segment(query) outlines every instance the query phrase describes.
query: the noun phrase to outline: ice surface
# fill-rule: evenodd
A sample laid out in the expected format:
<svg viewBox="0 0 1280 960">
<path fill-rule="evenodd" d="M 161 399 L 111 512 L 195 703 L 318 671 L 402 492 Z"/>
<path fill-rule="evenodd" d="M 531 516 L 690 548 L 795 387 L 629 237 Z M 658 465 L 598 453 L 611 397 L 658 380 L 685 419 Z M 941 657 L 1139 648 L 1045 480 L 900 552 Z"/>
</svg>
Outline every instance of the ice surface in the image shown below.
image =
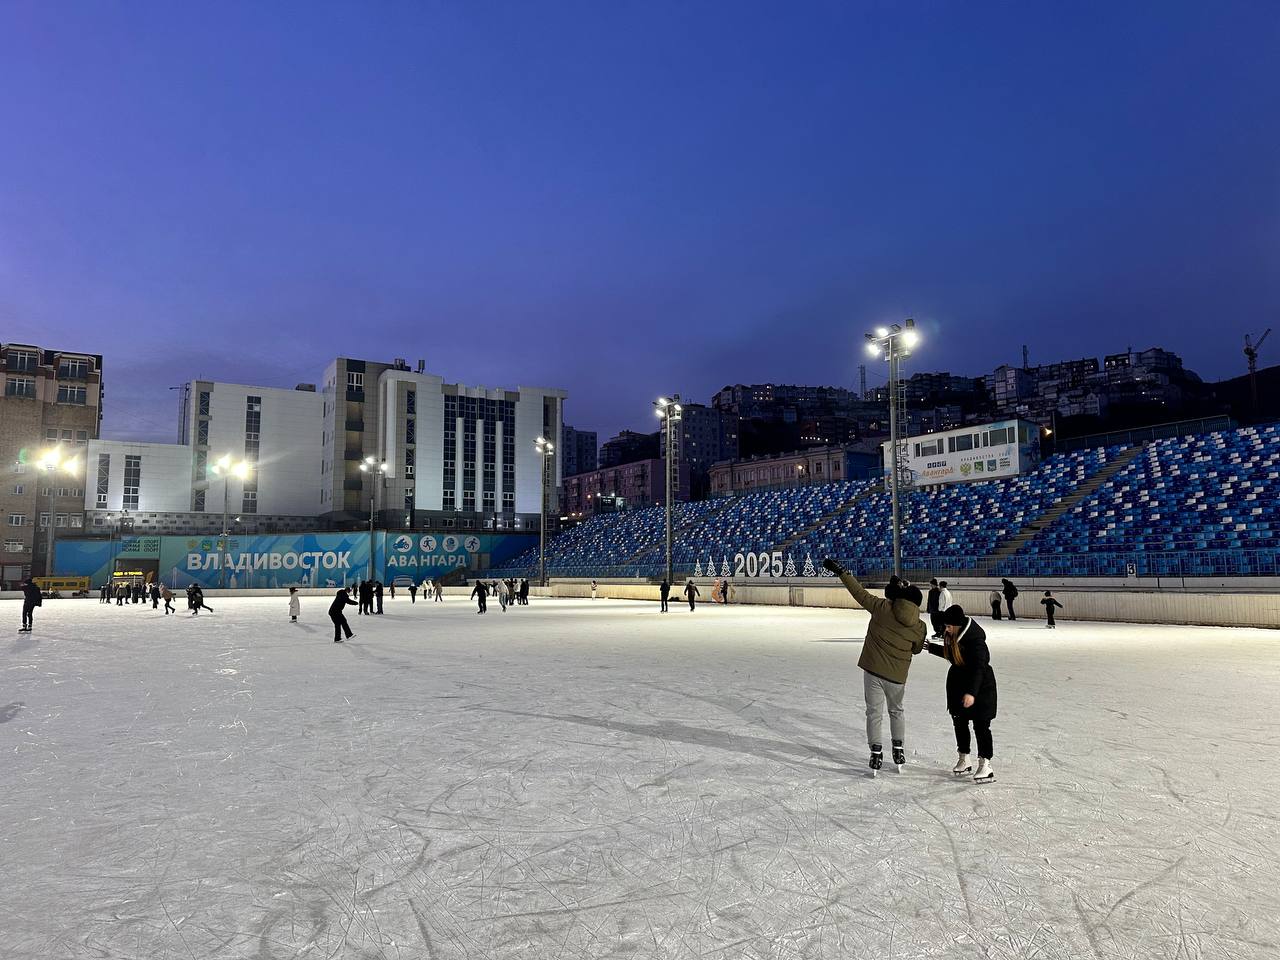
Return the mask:
<svg viewBox="0 0 1280 960">
<path fill-rule="evenodd" d="M 990 642 L 1000 687 L 995 785 L 952 780 L 954 746 L 943 704 L 944 662 L 927 656 L 916 661 L 908 688 L 909 769 L 867 778 L 858 654 L 866 617 L 843 611 L 748 607 L 686 609 L 625 601 L 532 601 L 531 607 L 479 616 L 460 598 L 438 605 L 397 598 L 382 618 L 351 617 L 357 639 L 334 646 L 322 598 L 303 598 L 303 623 L 291 626 L 281 599 L 210 599 L 217 612 L 194 619 L 83 601 L 48 601 L 33 633 L 6 641 L 1 661 L 0 956 L 42 958 L 398 958 L 703 957 L 1274 958 L 1280 955 L 1279 634 L 1265 631 L 1085 624 L 993 623 Z M 17 629 L 17 603 L 2 602 L 0 615 Z"/>
</svg>

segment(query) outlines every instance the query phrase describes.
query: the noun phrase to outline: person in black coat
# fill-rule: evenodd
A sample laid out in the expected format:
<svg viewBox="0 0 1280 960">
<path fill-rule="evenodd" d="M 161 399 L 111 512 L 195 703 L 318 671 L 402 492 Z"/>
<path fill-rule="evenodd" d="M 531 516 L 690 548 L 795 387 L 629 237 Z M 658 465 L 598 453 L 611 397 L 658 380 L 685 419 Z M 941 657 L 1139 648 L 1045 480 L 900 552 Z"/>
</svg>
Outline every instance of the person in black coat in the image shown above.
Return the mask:
<svg viewBox="0 0 1280 960">
<path fill-rule="evenodd" d="M 1059 609 L 1063 609 L 1063 605 L 1052 596 L 1051 591 L 1045 590 L 1041 604 L 1045 607 L 1047 619 L 1047 628 L 1052 629 L 1056 629 L 1055 612 L 1055 608 Z"/>
<path fill-rule="evenodd" d="M 338 589 L 328 612 L 335 629 L 334 642 L 338 643 L 343 642 L 344 634 L 346 639 L 352 638 L 353 634 L 344 613 L 345 605 L 356 605 L 345 589 Z"/>
<path fill-rule="evenodd" d="M 158 609 L 161 594 L 159 586 L 157 582 L 153 581 L 150 587 L 150 597 L 152 601 L 153 610 Z"/>
<path fill-rule="evenodd" d="M 1002 593 L 1005 599 L 1008 613 L 1008 619 L 1012 621 L 1016 619 L 1013 603 L 1019 592 L 1016 586 L 1008 578 L 1002 578 Z"/>
<path fill-rule="evenodd" d="M 190 602 L 193 615 L 198 615 L 201 609 L 213 612 L 212 608 L 205 604 L 202 587 L 198 584 L 193 584 L 189 589 Z"/>
<path fill-rule="evenodd" d="M 383 609 L 384 587 L 381 581 L 375 581 L 373 588 L 373 593 L 376 600 L 376 615 L 383 615 Z"/>
<path fill-rule="evenodd" d="M 483 581 L 477 579 L 471 597 L 477 599 L 478 605 L 478 613 L 483 615 L 486 611 L 487 605 L 488 588 Z"/>
<path fill-rule="evenodd" d="M 670 583 L 664 578 L 660 585 L 660 595 L 661 605 L 660 612 L 669 612 L 668 603 L 670 592 Z"/>
<path fill-rule="evenodd" d="M 527 605 L 530 587 L 528 578 L 521 579 L 519 596 L 521 605 Z"/>
<path fill-rule="evenodd" d="M 19 632 L 32 632 L 33 626 L 33 612 L 36 607 L 42 606 L 42 594 L 39 587 L 31 578 L 27 578 L 22 584 L 23 601 L 21 613 L 22 623 Z"/>
<path fill-rule="evenodd" d="M 358 586 L 357 593 L 359 602 L 358 609 L 358 614 L 363 615 L 372 614 L 373 593 L 372 582 L 367 580 L 361 580 Z"/>
<path fill-rule="evenodd" d="M 975 783 L 985 783 L 994 780 L 992 766 L 993 744 L 990 726 L 997 713 L 997 686 L 983 629 L 957 605 L 953 605 L 943 612 L 945 632 L 943 643 L 928 643 L 926 647 L 929 652 L 952 663 L 946 678 L 947 709 L 953 720 L 959 757 L 953 771 L 957 777 L 973 771 L 969 756 L 971 746 L 970 723 L 977 742 L 979 762 L 974 778 Z"/>
<path fill-rule="evenodd" d="M 941 639 L 943 632 L 943 626 L 939 601 L 941 591 L 937 579 L 930 579 L 930 588 L 927 595 L 926 611 L 929 617 L 932 629 L 932 639 Z"/>
</svg>

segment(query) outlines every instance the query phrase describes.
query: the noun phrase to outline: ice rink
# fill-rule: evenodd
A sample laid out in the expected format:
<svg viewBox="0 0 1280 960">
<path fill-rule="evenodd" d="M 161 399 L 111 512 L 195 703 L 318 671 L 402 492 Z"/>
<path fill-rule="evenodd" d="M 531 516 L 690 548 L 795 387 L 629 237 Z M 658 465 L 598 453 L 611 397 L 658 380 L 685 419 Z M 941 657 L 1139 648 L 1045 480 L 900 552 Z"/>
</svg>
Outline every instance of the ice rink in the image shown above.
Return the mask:
<svg viewBox="0 0 1280 960">
<path fill-rule="evenodd" d="M 1063 623 L 1052 633 L 1039 622 L 985 624 L 1000 688 L 994 785 L 953 780 L 954 744 L 942 694 L 946 663 L 918 657 L 907 688 L 909 768 L 868 778 L 858 658 L 866 617 L 849 611 L 707 606 L 660 615 L 656 603 L 532 599 L 530 607 L 477 616 L 471 603 L 389 601 L 385 617 L 350 617 L 357 638 L 334 646 L 324 598 L 303 598 L 303 623 L 291 625 L 281 599 L 209 599 L 216 613 L 193 618 L 88 601 L 46 601 L 32 635 L 11 634 L 3 647 L 0 726 L 4 796 L 0 811 L 0 956 L 8 958 L 740 958 L 1269 958 L 1280 954 L 1280 632 Z M 0 616 L 16 630 L 18 603 L 3 601 Z"/>
</svg>

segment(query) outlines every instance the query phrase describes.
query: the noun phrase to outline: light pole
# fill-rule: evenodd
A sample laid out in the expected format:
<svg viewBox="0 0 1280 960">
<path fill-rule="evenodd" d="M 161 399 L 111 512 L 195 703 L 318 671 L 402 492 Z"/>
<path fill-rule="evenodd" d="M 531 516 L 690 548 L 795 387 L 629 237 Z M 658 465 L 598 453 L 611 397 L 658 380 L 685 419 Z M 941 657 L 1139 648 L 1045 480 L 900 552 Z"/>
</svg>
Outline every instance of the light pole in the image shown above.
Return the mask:
<svg viewBox="0 0 1280 960">
<path fill-rule="evenodd" d="M 79 471 L 79 458 L 75 456 L 63 459 L 59 449 L 53 448 L 44 452 L 36 463 L 48 485 L 47 503 L 48 507 L 47 552 L 45 560 L 45 577 L 54 576 L 54 552 L 56 519 L 53 480 L 54 476 L 60 471 L 73 475 Z"/>
<path fill-rule="evenodd" d="M 229 490 L 230 479 L 233 475 L 243 480 L 248 476 L 253 466 L 249 461 L 234 461 L 230 454 L 224 454 L 209 468 L 214 475 L 222 477 L 224 494 L 223 499 L 222 525 L 219 566 L 220 576 L 220 589 L 226 589 L 226 570 L 230 560 L 228 536 Z"/>
<path fill-rule="evenodd" d="M 370 494 L 368 579 L 372 580 L 374 576 L 375 530 L 375 523 L 376 503 L 380 489 L 385 486 L 388 464 L 385 460 L 379 461 L 375 456 L 367 456 L 360 465 L 360 471 L 376 475 L 374 487 Z"/>
<path fill-rule="evenodd" d="M 887 327 L 882 326 L 866 336 L 868 354 L 886 359 L 890 368 L 888 382 L 891 462 L 889 479 L 891 490 L 893 553 L 894 574 L 901 577 L 901 536 L 900 489 L 903 484 L 904 465 L 902 461 L 900 416 L 903 399 L 900 395 L 900 363 L 920 341 L 912 318 L 907 318 L 902 325 L 895 323 Z"/>
<path fill-rule="evenodd" d="M 682 408 L 679 395 L 675 393 L 671 398 L 661 397 L 654 403 L 656 415 L 663 420 L 666 438 L 665 491 L 665 579 L 668 584 L 672 584 L 673 502 L 673 493 L 678 475 L 678 457 L 676 449 L 678 436 L 674 426 L 682 420 Z"/>
<path fill-rule="evenodd" d="M 539 436 L 535 441 L 535 449 L 542 459 L 542 475 L 540 521 L 539 562 L 539 576 L 540 586 L 547 586 L 545 543 L 546 534 L 547 494 L 550 477 L 551 464 L 554 453 L 554 444 L 544 437 Z"/>
</svg>

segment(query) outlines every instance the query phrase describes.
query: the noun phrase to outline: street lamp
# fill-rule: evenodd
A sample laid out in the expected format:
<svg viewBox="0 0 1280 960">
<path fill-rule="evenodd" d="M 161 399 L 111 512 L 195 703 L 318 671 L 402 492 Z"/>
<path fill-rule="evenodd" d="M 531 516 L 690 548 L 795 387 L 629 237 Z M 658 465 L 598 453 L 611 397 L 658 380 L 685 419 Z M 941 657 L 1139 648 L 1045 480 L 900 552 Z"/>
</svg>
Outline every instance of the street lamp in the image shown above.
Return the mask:
<svg viewBox="0 0 1280 960">
<path fill-rule="evenodd" d="M 228 538 L 229 486 L 232 475 L 243 481 L 252 470 L 252 464 L 248 461 L 234 461 L 230 454 L 224 454 L 211 466 L 210 471 L 216 476 L 222 477 L 224 494 L 223 502 L 222 530 L 220 547 L 221 555 L 219 563 L 220 578 L 220 589 L 226 589 L 226 570 L 230 559 Z"/>
<path fill-rule="evenodd" d="M 56 516 L 54 499 L 53 476 L 59 472 L 74 474 L 79 473 L 80 465 L 78 457 L 74 456 L 63 458 L 59 448 L 52 448 L 43 452 L 36 464 L 37 468 L 45 477 L 45 482 L 49 484 L 47 497 L 48 511 L 47 550 L 45 561 L 45 577 L 54 576 L 54 549 Z"/>
<path fill-rule="evenodd" d="M 376 474 L 377 478 L 370 496 L 369 533 L 369 551 L 368 580 L 374 579 L 374 565 L 375 519 L 376 503 L 381 489 L 385 489 L 386 479 L 389 467 L 388 463 L 384 460 L 380 461 L 375 456 L 367 456 L 359 466 L 362 472 Z"/>
<path fill-rule="evenodd" d="M 663 421 L 666 436 L 665 489 L 665 579 L 668 584 L 672 583 L 673 503 L 673 494 L 678 474 L 678 457 L 675 452 L 679 437 L 674 426 L 682 420 L 682 408 L 679 395 L 675 393 L 671 398 L 661 397 L 654 403 L 655 413 Z"/>
<path fill-rule="evenodd" d="M 902 445 L 900 418 L 903 399 L 900 395 L 900 361 L 908 356 L 920 340 L 913 319 L 909 318 L 900 325 L 896 323 L 876 328 L 875 332 L 865 334 L 868 354 L 885 358 L 889 366 L 889 379 L 888 383 L 891 463 L 889 475 L 892 503 L 893 564 L 895 575 L 901 576 L 901 530 L 900 491 L 905 471 L 903 461 L 905 450 Z"/>
<path fill-rule="evenodd" d="M 542 458 L 542 478 L 540 520 L 539 567 L 539 576 L 540 586 L 547 586 L 545 545 L 546 531 L 547 500 L 552 458 L 554 454 L 554 444 L 544 437 L 540 436 L 535 441 L 535 450 Z"/>
</svg>

